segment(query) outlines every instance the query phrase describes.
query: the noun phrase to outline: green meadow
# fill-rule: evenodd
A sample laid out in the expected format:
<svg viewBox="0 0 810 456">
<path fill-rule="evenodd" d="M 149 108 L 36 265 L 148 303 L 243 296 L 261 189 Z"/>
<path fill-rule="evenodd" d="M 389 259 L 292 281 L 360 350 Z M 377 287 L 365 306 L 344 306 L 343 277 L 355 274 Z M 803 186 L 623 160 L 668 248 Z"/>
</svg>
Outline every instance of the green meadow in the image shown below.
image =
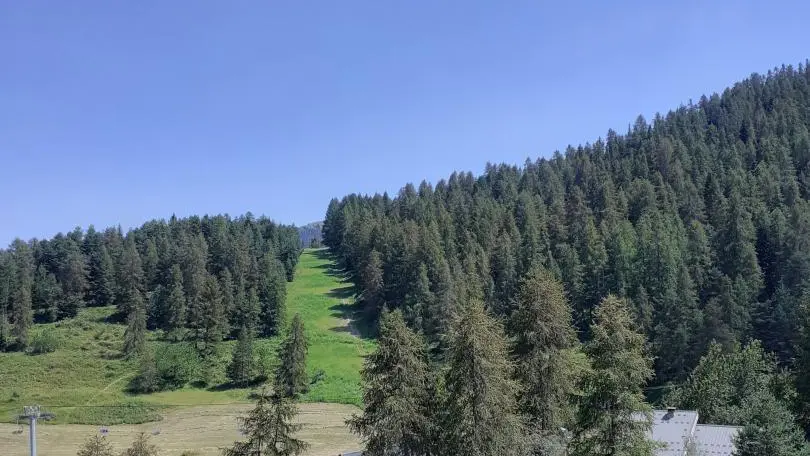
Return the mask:
<svg viewBox="0 0 810 456">
<path fill-rule="evenodd" d="M 24 405 L 41 404 L 43 408 L 56 414 L 55 423 L 102 424 L 140 423 L 157 420 L 169 409 L 180 407 L 247 402 L 248 389 L 229 389 L 224 386 L 224 370 L 229 360 L 233 342 L 227 341 L 220 344 L 216 361 L 211 368 L 219 371 L 213 377 L 222 379 L 219 385 L 206 388 L 189 385 L 181 389 L 143 395 L 134 395 L 127 392 L 128 385 L 138 368 L 137 361 L 123 360 L 120 355 L 125 326 L 106 322 L 114 307 L 84 309 L 76 318 L 55 323 L 34 325 L 33 336 L 45 331 L 58 341 L 56 351 L 44 354 L 0 353 L 0 420 L 13 423 Z M 354 301 L 351 286 L 345 283 L 325 250 L 308 249 L 303 252 L 293 282 L 287 284 L 287 316 L 300 313 L 304 321 L 309 344 L 308 369 L 312 383 L 309 392 L 300 399 L 306 402 L 325 402 L 361 405 L 360 370 L 364 356 L 373 349 L 373 341 L 358 337 L 346 318 Z M 256 351 L 270 354 L 268 364 L 272 367 L 279 338 L 257 340 Z M 149 344 L 164 344 L 161 331 L 148 333 Z"/>
</svg>

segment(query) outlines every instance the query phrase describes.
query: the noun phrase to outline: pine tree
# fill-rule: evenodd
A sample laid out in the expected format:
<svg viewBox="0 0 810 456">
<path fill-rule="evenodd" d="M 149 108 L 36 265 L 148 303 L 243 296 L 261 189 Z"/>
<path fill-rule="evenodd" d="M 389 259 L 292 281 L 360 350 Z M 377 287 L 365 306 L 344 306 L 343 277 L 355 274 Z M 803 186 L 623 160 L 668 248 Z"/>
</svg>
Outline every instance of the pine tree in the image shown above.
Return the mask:
<svg viewBox="0 0 810 456">
<path fill-rule="evenodd" d="M 292 400 L 277 394 L 271 395 L 264 391 L 256 395 L 256 406 L 244 417 L 238 418 L 241 432 L 248 437 L 246 441 L 236 442 L 232 447 L 223 450 L 223 456 L 294 456 L 302 454 L 310 446 L 305 442 L 292 436 L 302 428 L 301 424 L 292 424 L 298 411 Z"/>
<path fill-rule="evenodd" d="M 652 456 L 655 445 L 649 439 L 647 435 L 651 427 L 650 408 L 644 401 L 642 388 L 652 376 L 651 360 L 644 353 L 645 337 L 634 331 L 632 318 L 626 301 L 608 295 L 594 311 L 594 321 L 591 328 L 592 339 L 585 345 L 585 351 L 592 361 L 592 369 L 585 375 L 583 383 L 583 394 L 577 415 L 571 454 L 577 456 L 613 455 L 618 456 Z"/>
<path fill-rule="evenodd" d="M 516 394 L 517 386 L 511 378 L 512 367 L 509 361 L 506 339 L 500 324 L 486 313 L 482 303 L 473 301 L 464 310 L 462 316 L 456 323 L 447 356 L 448 366 L 444 381 L 447 394 L 444 421 L 441 426 L 446 433 L 444 440 L 446 447 L 441 454 L 452 454 L 477 456 L 522 455 L 522 443 L 523 426 L 517 414 Z"/>
<path fill-rule="evenodd" d="M 186 325 L 186 299 L 183 286 L 182 272 L 179 266 L 175 264 L 171 270 L 171 280 L 165 302 L 165 317 L 166 319 L 164 329 L 177 336 Z"/>
<path fill-rule="evenodd" d="M 562 284 L 544 269 L 535 266 L 520 283 L 517 298 L 517 308 L 510 321 L 509 329 L 514 338 L 513 352 L 517 360 L 516 377 L 521 387 L 518 403 L 520 411 L 530 417 L 532 428 L 545 432 L 552 431 L 556 433 L 560 427 L 566 426 L 572 417 L 572 401 L 582 368 L 578 354 L 578 341 L 572 322 L 571 309 L 566 299 Z"/>
<path fill-rule="evenodd" d="M 239 387 L 243 387 L 247 385 L 253 380 L 255 372 L 255 363 L 253 345 L 253 336 L 252 331 L 248 328 L 243 327 L 240 330 L 236 345 L 234 347 L 231 361 L 227 369 L 227 376 L 232 384 Z"/>
<path fill-rule="evenodd" d="M 124 339 L 123 352 L 126 357 L 138 356 L 144 353 L 146 344 L 146 315 L 145 306 L 141 299 L 139 294 L 134 294 L 134 299 L 130 304 L 130 312 L 127 318 L 127 327 L 124 334 Z"/>
<path fill-rule="evenodd" d="M 77 456 L 116 456 L 112 446 L 106 439 L 105 437 L 97 434 L 86 439 L 82 446 L 78 451 Z"/>
<path fill-rule="evenodd" d="M 287 336 L 280 346 L 278 353 L 279 364 L 275 376 L 275 388 L 278 393 L 286 397 L 295 397 L 299 394 L 307 391 L 308 381 L 306 370 L 306 359 L 308 347 L 303 325 L 300 315 L 296 314 L 293 319 Z"/>
<path fill-rule="evenodd" d="M 398 311 L 385 313 L 381 316 L 377 348 L 365 361 L 361 374 L 364 382 L 364 410 L 361 416 L 353 416 L 347 423 L 352 430 L 363 438 L 365 445 L 365 454 L 372 456 L 384 456 L 398 454 L 405 456 L 413 456 L 429 454 L 431 431 L 430 426 L 429 403 L 433 398 L 428 394 L 431 381 L 424 340 L 406 326 L 402 314 Z"/>
</svg>

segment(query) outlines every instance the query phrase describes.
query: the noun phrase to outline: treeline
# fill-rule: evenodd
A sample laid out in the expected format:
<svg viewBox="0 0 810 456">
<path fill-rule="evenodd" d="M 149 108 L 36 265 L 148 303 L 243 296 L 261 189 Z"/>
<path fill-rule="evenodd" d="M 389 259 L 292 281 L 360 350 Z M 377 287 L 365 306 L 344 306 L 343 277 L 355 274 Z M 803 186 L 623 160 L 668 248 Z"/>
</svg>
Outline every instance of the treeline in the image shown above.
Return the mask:
<svg viewBox="0 0 810 456">
<path fill-rule="evenodd" d="M 504 321 L 515 312 L 519 282 L 534 266 L 541 266 L 562 282 L 574 309 L 574 321 L 581 340 L 589 340 L 588 325 L 594 306 L 610 293 L 630 301 L 638 327 L 649 339 L 655 361 L 655 384 L 683 381 L 713 339 L 727 349 L 744 340 L 757 339 L 786 366 L 795 358 L 800 305 L 810 299 L 810 70 L 801 64 L 754 76 L 726 90 L 647 122 L 641 116 L 624 136 L 609 130 L 606 139 L 553 154 L 552 158 L 526 162 L 524 166 L 488 165 L 482 176 L 458 172 L 436 184 L 406 185 L 396 197 L 351 195 L 330 202 L 323 227 L 324 243 L 334 251 L 359 287 L 366 317 L 375 322 L 383 308 L 401 309 L 408 325 L 426 336 L 434 353 L 442 353 L 449 323 L 469 297 L 479 297 L 491 313 Z"/>
<path fill-rule="evenodd" d="M 240 328 L 258 323 L 258 331 L 264 335 L 276 334 L 284 312 L 287 280 L 291 282 L 301 249 L 297 228 L 277 224 L 265 218 L 254 218 L 250 213 L 234 219 L 224 215 L 150 221 L 124 235 L 119 227 L 97 232 L 92 226 L 85 232 L 78 228 L 67 234 L 59 234 L 49 240 L 13 241 L 8 249 L 0 251 L 0 349 L 24 349 L 28 343 L 28 331 L 33 322 L 49 322 L 72 317 L 84 306 L 117 306 L 116 319 L 128 321 L 124 353 L 139 352 L 143 345 L 143 331 L 147 328 L 164 330 L 173 337 L 196 341 L 204 346 L 230 336 L 237 336 Z"/>
<path fill-rule="evenodd" d="M 578 342 L 562 284 L 541 266 L 535 266 L 519 284 L 514 313 L 503 323 L 495 319 L 476 298 L 461 306 L 458 317 L 451 324 L 443 363 L 432 360 L 424 336 L 407 326 L 400 310 L 384 312 L 381 317 L 377 350 L 367 358 L 362 373 L 364 384 L 364 411 L 347 422 L 367 443 L 363 455 L 456 456 L 468 455 L 551 456 L 588 456 L 601 455 L 652 456 L 667 444 L 667 453 L 698 455 L 694 440 L 661 442 L 651 440 L 651 406 L 646 401 L 642 390 L 653 374 L 653 361 L 646 350 L 646 338 L 639 332 L 628 300 L 609 295 L 593 309 L 589 341 Z M 683 408 L 698 409 L 704 421 L 742 426 L 735 438 L 735 456 L 808 456 L 810 452 L 802 431 L 791 412 L 795 395 L 790 379 L 756 341 L 727 351 L 714 342 L 684 384 L 669 393 L 665 402 Z"/>
</svg>

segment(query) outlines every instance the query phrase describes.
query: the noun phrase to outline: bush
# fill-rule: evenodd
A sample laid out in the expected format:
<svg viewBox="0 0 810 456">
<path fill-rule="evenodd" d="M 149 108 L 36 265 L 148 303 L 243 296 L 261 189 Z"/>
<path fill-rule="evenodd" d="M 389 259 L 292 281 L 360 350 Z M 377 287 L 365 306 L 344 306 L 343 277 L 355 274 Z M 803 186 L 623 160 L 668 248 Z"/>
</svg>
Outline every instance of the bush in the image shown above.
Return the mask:
<svg viewBox="0 0 810 456">
<path fill-rule="evenodd" d="M 194 379 L 198 373 L 200 368 L 200 360 L 196 351 L 188 344 L 177 343 L 165 345 L 158 349 L 156 356 L 157 370 L 162 382 L 163 389 L 172 389 L 181 388 Z"/>
<path fill-rule="evenodd" d="M 150 393 L 162 390 L 163 382 L 159 375 L 154 355 L 151 351 L 147 350 L 140 359 L 140 364 L 138 374 L 134 377 L 130 383 L 130 391 L 138 393 Z"/>
<path fill-rule="evenodd" d="M 45 329 L 33 334 L 31 338 L 28 350 L 28 353 L 32 355 L 48 353 L 54 352 L 62 346 L 62 342 L 51 330 Z"/>
</svg>

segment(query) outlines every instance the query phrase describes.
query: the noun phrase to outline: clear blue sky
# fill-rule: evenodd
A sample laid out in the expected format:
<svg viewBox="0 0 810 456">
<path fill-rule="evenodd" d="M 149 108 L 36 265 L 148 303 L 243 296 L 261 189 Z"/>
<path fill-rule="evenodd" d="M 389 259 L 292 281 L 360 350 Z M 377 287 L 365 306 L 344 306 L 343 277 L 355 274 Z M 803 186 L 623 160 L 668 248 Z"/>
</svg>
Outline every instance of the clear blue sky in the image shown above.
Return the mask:
<svg viewBox="0 0 810 456">
<path fill-rule="evenodd" d="M 265 214 L 279 221 L 301 224 L 321 219 L 330 198 L 350 193 L 396 192 L 405 182 L 436 181 L 455 170 L 481 171 L 486 162 L 520 163 L 604 135 L 609 127 L 623 132 L 639 113 L 649 117 L 783 63 L 798 64 L 810 56 L 807 31 L 808 3 L 716 1 L 711 2 L 445 1 L 108 1 L 0 1 L 0 246 L 15 238 L 48 237 L 76 226 L 139 225 L 148 219 L 206 213 Z"/>
</svg>

